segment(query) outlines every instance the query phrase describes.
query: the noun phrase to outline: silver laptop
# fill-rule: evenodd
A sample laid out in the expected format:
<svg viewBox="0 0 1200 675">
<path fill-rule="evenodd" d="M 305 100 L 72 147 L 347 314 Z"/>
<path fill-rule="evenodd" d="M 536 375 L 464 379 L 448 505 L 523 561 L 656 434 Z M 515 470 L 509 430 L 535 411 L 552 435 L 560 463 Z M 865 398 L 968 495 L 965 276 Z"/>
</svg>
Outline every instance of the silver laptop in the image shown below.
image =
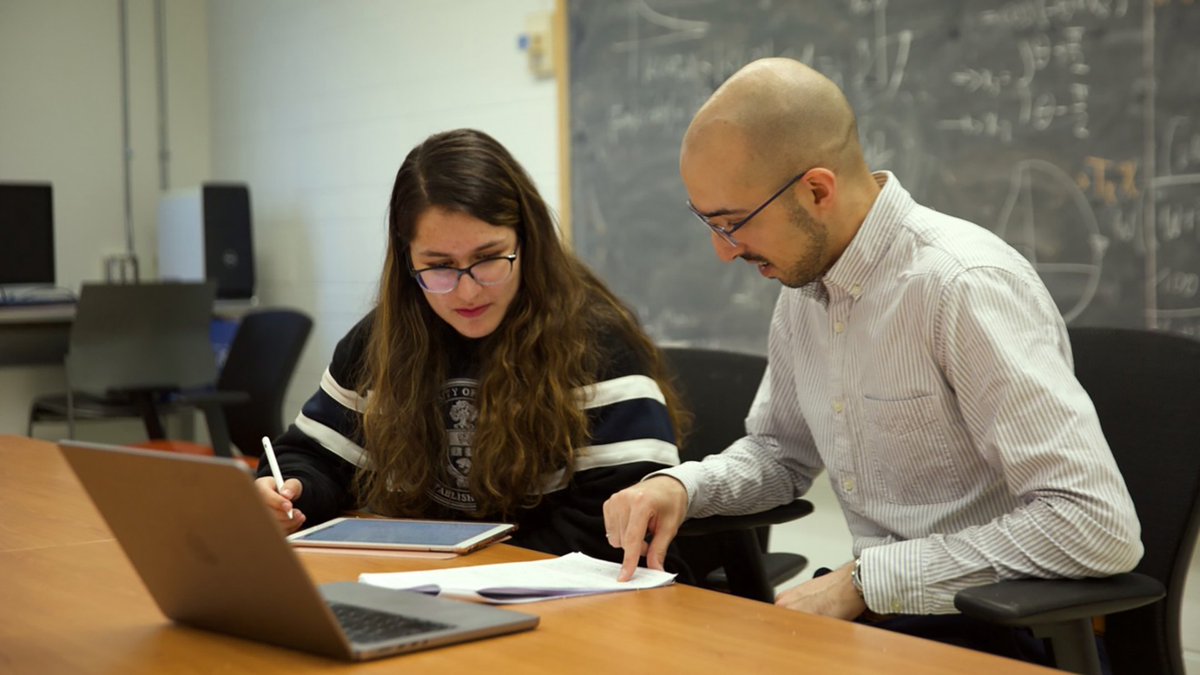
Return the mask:
<svg viewBox="0 0 1200 675">
<path fill-rule="evenodd" d="M 62 440 L 59 446 L 163 613 L 180 624 L 341 659 L 363 660 L 535 628 L 539 618 L 502 609 L 349 582 L 316 586 L 262 503 L 248 469 L 233 460 L 134 449 Z"/>
</svg>

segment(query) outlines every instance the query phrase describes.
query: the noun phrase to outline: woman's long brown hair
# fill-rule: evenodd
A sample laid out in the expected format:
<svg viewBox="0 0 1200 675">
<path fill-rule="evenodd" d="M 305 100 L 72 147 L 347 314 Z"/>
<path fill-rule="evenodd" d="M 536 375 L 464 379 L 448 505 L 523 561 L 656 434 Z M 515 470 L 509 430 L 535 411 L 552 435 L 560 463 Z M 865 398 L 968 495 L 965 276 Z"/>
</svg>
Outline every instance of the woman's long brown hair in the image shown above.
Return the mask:
<svg viewBox="0 0 1200 675">
<path fill-rule="evenodd" d="M 561 243 L 550 213 L 525 171 L 498 141 L 477 130 L 457 130 L 433 135 L 410 152 L 397 173 L 390 202 L 389 240 L 376 309 L 358 387 L 360 393 L 370 392 L 363 417 L 363 439 L 372 464 L 358 473 L 359 502 L 383 514 L 421 516 L 447 443 L 437 396 L 449 370 L 447 346 L 454 330 L 434 314 L 407 266 L 408 249 L 420 214 L 432 207 L 461 212 L 495 226 L 515 229 L 519 242 L 521 286 L 496 332 L 481 340 L 481 369 L 469 483 L 479 517 L 504 517 L 538 502 L 549 476 L 562 469 L 569 481 L 578 452 L 589 443 L 588 419 L 581 407 L 579 388 L 595 382 L 603 358 L 596 338 L 607 333 L 632 346 L 664 393 L 677 436 L 682 435 L 683 416 L 658 350 L 641 330 L 632 312 Z"/>
</svg>

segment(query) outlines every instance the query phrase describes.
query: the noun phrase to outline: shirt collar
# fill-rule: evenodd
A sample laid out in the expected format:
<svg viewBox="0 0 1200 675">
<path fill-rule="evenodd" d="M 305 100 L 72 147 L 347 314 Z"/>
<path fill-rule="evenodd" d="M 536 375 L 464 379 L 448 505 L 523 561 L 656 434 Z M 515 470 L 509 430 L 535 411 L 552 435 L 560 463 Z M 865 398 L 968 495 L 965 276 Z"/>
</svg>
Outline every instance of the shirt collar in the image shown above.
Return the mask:
<svg viewBox="0 0 1200 675">
<path fill-rule="evenodd" d="M 843 253 L 821 280 L 810 285 L 824 285 L 819 294 L 824 296 L 836 286 L 856 298 L 866 290 L 870 275 L 893 241 L 895 227 L 916 204 L 891 171 L 880 171 L 872 174 L 881 189 L 861 226 Z"/>
</svg>

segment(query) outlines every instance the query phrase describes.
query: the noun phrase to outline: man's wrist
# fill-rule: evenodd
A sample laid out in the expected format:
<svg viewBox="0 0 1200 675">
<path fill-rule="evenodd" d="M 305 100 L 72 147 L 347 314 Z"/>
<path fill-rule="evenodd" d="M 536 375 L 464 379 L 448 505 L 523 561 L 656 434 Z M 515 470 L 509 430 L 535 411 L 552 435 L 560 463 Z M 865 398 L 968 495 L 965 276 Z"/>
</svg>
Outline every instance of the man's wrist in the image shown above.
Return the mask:
<svg viewBox="0 0 1200 675">
<path fill-rule="evenodd" d="M 660 474 L 653 477 L 656 479 L 661 478 L 666 480 L 662 481 L 665 485 L 669 485 L 668 491 L 670 492 L 680 510 L 681 514 L 686 517 L 688 502 L 688 495 L 686 485 L 678 478 L 669 474 Z"/>
<path fill-rule="evenodd" d="M 692 509 L 696 506 L 694 502 L 696 498 L 696 478 L 693 468 L 687 465 L 699 463 L 693 462 L 687 462 L 681 465 L 654 472 L 643 478 L 643 482 L 660 477 L 673 479 L 682 489 L 683 505 L 685 517 L 689 516 Z"/>
</svg>

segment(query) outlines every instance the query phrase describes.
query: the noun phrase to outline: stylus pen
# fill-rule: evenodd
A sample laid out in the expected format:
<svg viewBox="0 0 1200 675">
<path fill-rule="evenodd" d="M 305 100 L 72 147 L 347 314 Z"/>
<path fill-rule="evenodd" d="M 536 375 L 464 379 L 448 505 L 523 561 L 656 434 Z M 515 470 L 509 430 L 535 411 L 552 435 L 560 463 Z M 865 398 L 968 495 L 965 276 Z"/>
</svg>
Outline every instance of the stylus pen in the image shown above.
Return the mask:
<svg viewBox="0 0 1200 675">
<path fill-rule="evenodd" d="M 277 490 L 281 495 L 284 487 L 284 482 L 271 441 L 266 435 L 262 439 L 262 443 L 265 454 L 269 463 L 272 474 L 274 478 Z M 293 518 L 293 510 L 290 508 L 287 514 L 289 520 Z"/>
</svg>

